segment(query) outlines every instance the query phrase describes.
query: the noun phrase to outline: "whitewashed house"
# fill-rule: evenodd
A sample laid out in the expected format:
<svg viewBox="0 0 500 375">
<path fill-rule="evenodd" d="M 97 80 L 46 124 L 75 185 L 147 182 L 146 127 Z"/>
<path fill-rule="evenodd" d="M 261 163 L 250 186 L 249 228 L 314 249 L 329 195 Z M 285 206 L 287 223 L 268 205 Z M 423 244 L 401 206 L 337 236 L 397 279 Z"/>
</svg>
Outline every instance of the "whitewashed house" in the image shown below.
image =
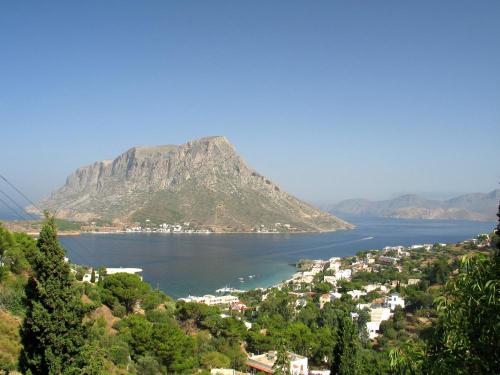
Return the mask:
<svg viewBox="0 0 500 375">
<path fill-rule="evenodd" d="M 366 323 L 366 327 L 368 334 L 369 338 L 373 340 L 374 339 L 378 336 L 379 331 L 381 322 L 379 322 L 370 321 Z"/>
<path fill-rule="evenodd" d="M 323 281 L 324 282 L 329 283 L 334 286 L 336 286 L 337 280 L 336 276 L 324 276 Z"/>
<path fill-rule="evenodd" d="M 378 307 L 380 308 L 370 308 L 370 321 L 366 323 L 366 328 L 370 339 L 375 339 L 378 335 L 380 325 L 382 321 L 389 320 L 392 316 L 390 308 Z"/>
<path fill-rule="evenodd" d="M 258 371 L 266 373 L 273 374 L 274 373 L 273 366 L 276 361 L 277 357 L 277 351 L 270 351 L 263 354 L 258 355 L 250 354 L 247 360 L 247 366 L 253 371 Z M 309 375 L 308 362 L 308 358 L 294 353 L 288 352 L 289 362 L 290 363 L 289 374 L 294 375 Z"/>
<path fill-rule="evenodd" d="M 352 297 L 352 299 L 358 299 L 362 296 L 366 295 L 366 292 L 359 290 L 351 290 L 353 291 L 349 291 L 346 293 Z"/>
<path fill-rule="evenodd" d="M 342 270 L 338 270 L 335 275 L 337 280 L 346 279 L 346 280 L 350 280 L 352 275 L 352 270 L 350 269 L 346 269 Z"/>
<path fill-rule="evenodd" d="M 397 306 L 399 306 L 404 309 L 405 305 L 405 303 L 404 299 L 399 297 L 398 293 L 394 293 L 389 296 L 385 298 L 384 305 L 384 306 L 390 308 L 392 312 L 393 311 L 395 310 Z"/>
<path fill-rule="evenodd" d="M 82 281 L 85 282 L 91 283 L 92 276 L 92 272 L 88 273 L 85 273 L 83 276 Z M 97 283 L 99 280 L 99 273 L 97 272 L 95 272 L 95 281 L 93 282 Z"/>
</svg>

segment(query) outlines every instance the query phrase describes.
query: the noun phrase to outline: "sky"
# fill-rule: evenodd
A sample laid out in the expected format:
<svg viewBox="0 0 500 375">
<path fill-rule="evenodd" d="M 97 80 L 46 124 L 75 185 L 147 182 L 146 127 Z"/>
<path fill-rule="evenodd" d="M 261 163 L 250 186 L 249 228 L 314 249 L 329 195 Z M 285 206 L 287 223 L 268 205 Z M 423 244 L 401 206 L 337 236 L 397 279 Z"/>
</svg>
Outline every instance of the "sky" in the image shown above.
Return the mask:
<svg viewBox="0 0 500 375">
<path fill-rule="evenodd" d="M 250 165 L 298 197 L 318 205 L 350 198 L 383 199 L 410 192 L 441 196 L 477 191 L 488 192 L 500 186 L 500 1 L 492 1 L 218 1 L 119 1 L 3 1 L 0 5 L 0 172 L 35 201 L 63 184 L 72 170 L 99 160 L 113 158 L 134 145 L 179 144 L 208 135 L 225 135 Z"/>
</svg>

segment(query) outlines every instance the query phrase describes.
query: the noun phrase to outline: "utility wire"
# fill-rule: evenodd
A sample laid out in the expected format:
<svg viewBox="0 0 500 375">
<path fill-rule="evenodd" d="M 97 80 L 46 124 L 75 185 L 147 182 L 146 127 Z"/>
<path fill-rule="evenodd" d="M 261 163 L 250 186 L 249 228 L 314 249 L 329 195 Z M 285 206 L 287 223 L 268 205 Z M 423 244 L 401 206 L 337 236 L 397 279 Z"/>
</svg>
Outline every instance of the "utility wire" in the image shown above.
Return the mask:
<svg viewBox="0 0 500 375">
<path fill-rule="evenodd" d="M 0 173 L 0 178 L 2 179 L 10 186 L 21 196 L 28 202 L 36 208 L 42 213 L 44 212 L 30 199 L 24 194 L 13 184 L 6 178 L 2 175 Z"/>
<path fill-rule="evenodd" d="M 28 197 L 18 188 L 5 177 L 4 176 L 0 174 L 0 179 L 4 180 L 4 181 L 22 197 L 42 214 L 44 213 L 42 209 L 41 209 Z M 78 236 L 72 236 L 74 240 L 73 243 L 83 254 L 87 254 L 90 252 L 86 245 L 84 244 Z M 18 216 L 20 215 L 2 200 L 2 202 L 10 208 Z"/>
<path fill-rule="evenodd" d="M 23 217 L 13 208 L 6 202 L 2 199 L 0 197 L 0 202 L 4 204 L 8 209 L 12 211 L 17 218 L 20 218 L 21 221 L 25 221 L 25 218 Z"/>
<path fill-rule="evenodd" d="M 28 220 L 36 220 L 36 218 L 32 215 L 30 213 L 26 212 L 24 208 L 20 205 L 6 193 L 0 189 L 0 194 L 1 194 L 5 197 L 13 204 L 18 208 L 23 215 L 28 217 Z"/>
</svg>

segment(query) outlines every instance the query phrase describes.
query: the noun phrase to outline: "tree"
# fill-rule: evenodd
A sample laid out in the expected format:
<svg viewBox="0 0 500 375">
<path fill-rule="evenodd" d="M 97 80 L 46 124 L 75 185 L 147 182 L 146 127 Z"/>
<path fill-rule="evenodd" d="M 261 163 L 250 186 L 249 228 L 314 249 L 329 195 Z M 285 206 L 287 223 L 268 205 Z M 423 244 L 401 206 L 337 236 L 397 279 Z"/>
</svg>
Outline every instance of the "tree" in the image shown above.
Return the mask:
<svg viewBox="0 0 500 375">
<path fill-rule="evenodd" d="M 7 252 L 14 246 L 14 242 L 11 233 L 0 224 L 0 282 L 6 278 L 8 270 L 6 257 Z"/>
<path fill-rule="evenodd" d="M 128 313 L 132 313 L 137 303 L 142 301 L 150 291 L 150 286 L 142 281 L 138 275 L 125 273 L 117 273 L 105 277 L 103 284 L 103 288 L 109 291 L 126 309 Z"/>
<path fill-rule="evenodd" d="M 276 360 L 273 366 L 274 374 L 281 375 L 290 374 L 290 360 L 286 346 L 285 339 L 281 337 L 278 339 L 277 346 Z"/>
<path fill-rule="evenodd" d="M 451 270 L 449 264 L 444 259 L 440 259 L 434 263 L 430 270 L 429 277 L 430 282 L 433 284 L 437 283 L 442 284 L 445 282 Z"/>
<path fill-rule="evenodd" d="M 349 315 L 346 315 L 341 318 L 339 326 L 339 340 L 334 351 L 332 369 L 332 374 L 349 375 L 354 375 L 358 373 L 357 353 L 359 346 L 359 340 L 355 324 L 352 320 Z"/>
<path fill-rule="evenodd" d="M 126 340 L 133 352 L 134 359 L 145 354 L 149 351 L 151 344 L 151 337 L 153 330 L 153 324 L 150 322 L 142 315 L 135 314 L 127 317 L 120 322 L 120 335 Z"/>
<path fill-rule="evenodd" d="M 500 360 L 498 356 L 498 346 L 500 342 L 500 279 L 500 259 L 498 255 L 487 256 L 483 254 L 473 256 L 466 256 L 462 261 L 462 271 L 445 285 L 445 295 L 437 299 L 439 317 L 428 350 L 429 366 L 437 372 L 445 373 L 452 371 L 457 373 L 484 374 L 500 374 Z"/>
<path fill-rule="evenodd" d="M 496 235 L 500 237 L 500 201 L 499 204 L 499 209 L 497 215 L 498 219 L 498 223 L 496 229 Z M 497 253 L 498 256 L 500 256 L 500 239 L 498 242 L 497 240 L 496 246 L 499 251 Z"/>
<path fill-rule="evenodd" d="M 211 351 L 203 354 L 200 361 L 203 366 L 204 367 L 208 369 L 219 368 L 227 368 L 229 367 L 231 363 L 230 358 L 223 354 L 218 352 Z"/>
<path fill-rule="evenodd" d="M 11 233 L 0 224 L 0 260 L 1 262 L 2 258 L 8 249 L 9 249 L 14 245 L 14 241 Z"/>
<path fill-rule="evenodd" d="M 390 368 L 394 374 L 403 375 L 412 375 L 421 374 L 424 361 L 425 361 L 425 354 L 424 349 L 419 342 L 406 341 L 400 347 L 392 348 L 389 352 Z"/>
<path fill-rule="evenodd" d="M 189 370 L 193 368 L 195 364 L 194 351 L 194 341 L 191 337 L 186 335 L 176 324 L 158 324 L 153 327 L 151 342 L 151 348 L 162 365 L 166 367 L 169 373 L 191 373 Z"/>
<path fill-rule="evenodd" d="M 69 266 L 64 259 L 65 254 L 57 239 L 56 230 L 53 217 L 46 216 L 37 244 L 40 254 L 33 262 L 33 272 L 26 286 L 27 310 L 21 331 L 21 339 L 23 347 L 20 357 L 20 366 L 23 372 L 29 374 L 67 374 L 78 373 L 78 368 L 86 367 L 84 363 L 86 357 L 81 354 L 87 333 L 82 321 L 88 310 L 80 300 L 81 295 L 73 285 Z"/>
<path fill-rule="evenodd" d="M 96 274 L 94 269 L 92 269 L 90 281 L 91 283 L 95 283 L 96 278 Z"/>
</svg>

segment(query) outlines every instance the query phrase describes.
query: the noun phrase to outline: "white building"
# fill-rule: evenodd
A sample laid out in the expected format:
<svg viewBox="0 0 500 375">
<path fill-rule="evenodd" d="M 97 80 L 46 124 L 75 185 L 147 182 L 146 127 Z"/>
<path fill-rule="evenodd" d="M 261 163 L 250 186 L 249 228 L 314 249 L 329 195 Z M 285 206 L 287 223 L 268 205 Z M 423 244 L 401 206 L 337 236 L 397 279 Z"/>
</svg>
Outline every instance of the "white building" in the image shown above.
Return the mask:
<svg viewBox="0 0 500 375">
<path fill-rule="evenodd" d="M 395 251 L 399 254 L 400 252 L 405 250 L 405 247 L 400 245 L 398 246 L 388 246 L 384 247 L 383 251 L 386 252 L 391 251 Z"/>
<path fill-rule="evenodd" d="M 389 308 L 380 307 L 378 308 L 370 308 L 370 321 L 366 325 L 367 331 L 371 340 L 377 337 L 381 322 L 390 319 L 392 315 Z"/>
<path fill-rule="evenodd" d="M 366 308 L 366 309 L 370 309 L 372 305 L 372 303 L 358 303 L 356 306 L 357 309 L 362 310 Z"/>
<path fill-rule="evenodd" d="M 329 294 L 327 293 L 325 294 L 324 294 L 319 297 L 319 301 L 320 309 L 323 309 L 324 305 L 325 304 L 330 302 L 331 300 L 331 298 Z"/>
<path fill-rule="evenodd" d="M 327 283 L 329 283 L 334 286 L 336 286 L 337 280 L 336 276 L 324 276 L 323 281 Z"/>
<path fill-rule="evenodd" d="M 265 373 L 274 374 L 273 366 L 276 361 L 277 357 L 277 351 L 270 351 L 264 354 L 258 355 L 250 354 L 247 360 L 247 366 L 254 370 L 260 371 Z M 290 367 L 289 372 L 292 375 L 309 375 L 308 364 L 308 358 L 300 355 L 289 352 L 288 355 L 290 363 Z"/>
<path fill-rule="evenodd" d="M 370 320 L 372 321 L 376 321 L 380 322 L 383 321 L 388 320 L 391 318 L 392 314 L 390 308 L 380 307 L 376 307 L 378 308 L 371 308 L 370 311 Z"/>
<path fill-rule="evenodd" d="M 246 373 L 243 373 L 238 371 L 234 369 L 219 368 L 215 368 L 210 370 L 210 374 L 213 375 L 246 375 Z"/>
<path fill-rule="evenodd" d="M 364 292 L 360 290 L 355 290 L 351 291 L 348 291 L 347 294 L 349 294 L 352 298 L 353 299 L 358 299 L 362 296 L 366 295 L 366 292 Z"/>
<path fill-rule="evenodd" d="M 375 339 L 378 335 L 378 334 L 380 327 L 380 322 L 379 322 L 370 321 L 366 323 L 366 328 L 370 339 Z"/>
<path fill-rule="evenodd" d="M 378 259 L 379 263 L 390 264 L 396 264 L 399 259 L 395 257 L 384 256 L 380 256 Z"/>
<path fill-rule="evenodd" d="M 421 279 L 417 278 L 411 278 L 409 279 L 408 280 L 408 285 L 416 285 L 420 283 Z"/>
<path fill-rule="evenodd" d="M 338 270 L 335 275 L 338 281 L 339 280 L 344 279 L 349 280 L 351 279 L 352 271 L 351 269 L 346 269 L 342 270 Z"/>
<path fill-rule="evenodd" d="M 404 299 L 399 297 L 398 293 L 394 293 L 389 296 L 385 298 L 384 305 L 385 307 L 389 307 L 391 311 L 395 310 L 397 306 L 399 306 L 404 309 L 405 305 L 405 303 Z"/>
<path fill-rule="evenodd" d="M 433 245 L 431 244 L 415 244 L 410 247 L 411 250 L 425 249 L 426 251 L 430 251 L 432 249 Z"/>
<path fill-rule="evenodd" d="M 335 292 L 329 292 L 331 293 L 327 293 L 320 296 L 319 301 L 320 305 L 320 309 L 322 309 L 323 308 L 325 303 L 331 302 L 335 300 L 336 299 L 340 299 L 342 295 L 341 293 Z"/>
<path fill-rule="evenodd" d="M 332 270 L 337 271 L 339 270 L 341 265 L 341 261 L 340 258 L 336 257 L 334 257 L 329 259 L 329 263 L 328 270 Z"/>
<path fill-rule="evenodd" d="M 369 293 L 376 290 L 380 290 L 380 292 L 385 293 L 387 292 L 387 287 L 383 285 L 379 284 L 370 284 L 363 286 L 363 288 L 367 293 Z"/>
<path fill-rule="evenodd" d="M 201 303 L 209 305 L 226 305 L 228 306 L 235 303 L 239 302 L 238 296 L 227 295 L 219 296 L 209 295 L 205 295 L 200 297 L 198 296 L 189 296 L 185 298 L 180 298 L 179 301 Z"/>
<path fill-rule="evenodd" d="M 91 283 L 92 275 L 92 271 L 89 273 L 85 273 L 82 279 L 83 282 L 86 282 Z M 99 280 L 99 273 L 95 272 L 95 282 L 97 283 Z"/>
</svg>

